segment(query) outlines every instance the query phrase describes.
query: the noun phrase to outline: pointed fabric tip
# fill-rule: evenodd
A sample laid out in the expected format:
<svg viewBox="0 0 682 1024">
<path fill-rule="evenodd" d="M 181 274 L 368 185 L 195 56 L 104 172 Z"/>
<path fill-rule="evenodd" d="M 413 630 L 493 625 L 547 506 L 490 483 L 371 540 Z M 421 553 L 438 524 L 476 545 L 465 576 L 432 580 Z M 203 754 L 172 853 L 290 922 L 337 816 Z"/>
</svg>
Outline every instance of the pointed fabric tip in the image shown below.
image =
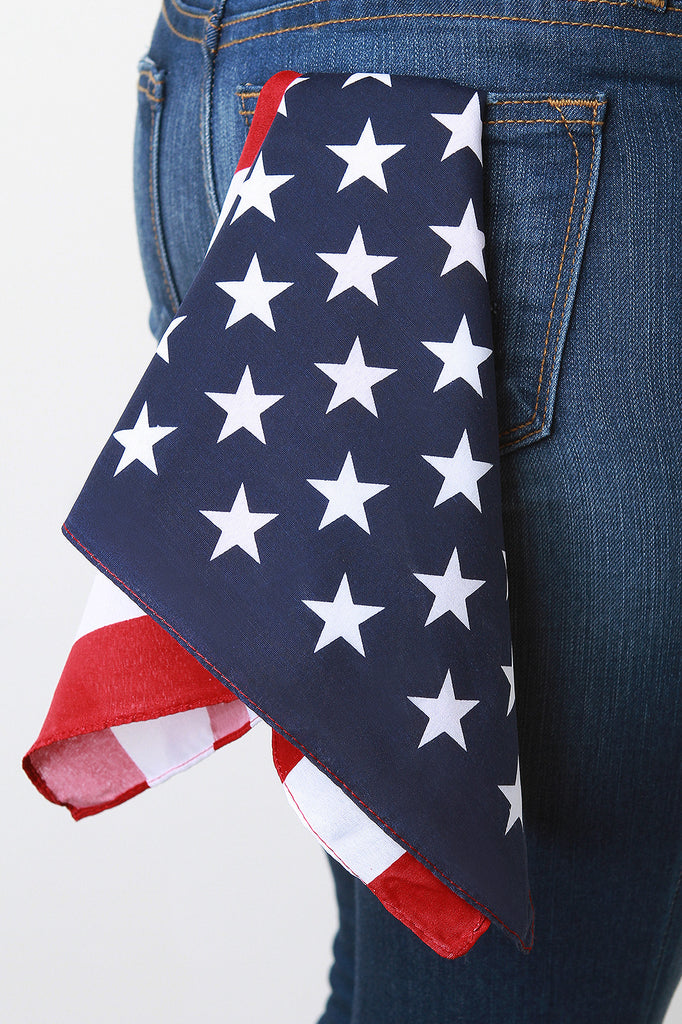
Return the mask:
<svg viewBox="0 0 682 1024">
<path fill-rule="evenodd" d="M 494 922 L 523 951 L 532 947 L 533 927 L 527 872 L 513 684 L 490 308 L 485 274 L 481 166 L 471 156 L 480 144 L 480 98 L 474 89 L 436 80 L 382 75 L 310 75 L 281 72 L 266 83 L 206 258 L 181 306 L 161 358 L 152 360 L 68 517 L 63 532 L 101 574 L 40 735 L 23 765 L 42 793 L 81 818 L 126 800 L 196 762 L 264 720 L 273 728 L 273 757 L 287 796 L 315 838 L 378 896 L 386 908 L 442 957 L 461 957 Z"/>
</svg>

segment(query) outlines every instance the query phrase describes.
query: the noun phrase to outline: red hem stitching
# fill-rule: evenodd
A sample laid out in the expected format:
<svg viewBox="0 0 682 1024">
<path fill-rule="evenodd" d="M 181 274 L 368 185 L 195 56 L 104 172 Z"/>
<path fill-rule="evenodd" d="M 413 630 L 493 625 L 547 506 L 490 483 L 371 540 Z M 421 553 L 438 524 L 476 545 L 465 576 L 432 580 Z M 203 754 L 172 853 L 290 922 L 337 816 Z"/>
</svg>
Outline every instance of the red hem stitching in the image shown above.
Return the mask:
<svg viewBox="0 0 682 1024">
<path fill-rule="evenodd" d="M 251 706 L 281 734 L 288 738 L 313 761 L 319 765 L 342 788 L 377 821 L 400 841 L 401 845 L 412 853 L 436 875 L 444 881 L 455 891 L 462 893 L 472 905 L 479 908 L 489 917 L 496 921 L 503 929 L 516 938 L 523 949 L 530 952 L 534 942 L 534 913 L 532 913 L 530 928 L 530 940 L 528 946 L 519 935 L 483 904 L 450 878 L 406 840 L 365 803 L 347 784 L 334 773 L 311 751 L 232 682 L 176 629 L 161 616 L 128 585 L 113 572 L 70 531 L 65 522 L 62 526 L 62 532 L 110 577 L 133 596 L 138 604 L 147 610 L 170 632 L 181 640 L 184 645 L 247 704 Z M 529 900 L 533 912 L 533 903 L 529 892 Z M 97 813 L 92 810 L 84 813 Z M 101 809 L 106 809 L 107 805 L 103 805 Z"/>
<path fill-rule="evenodd" d="M 477 940 L 477 934 L 485 922 L 490 920 L 479 912 L 481 920 L 471 930 L 467 936 L 462 936 L 462 943 L 458 945 L 446 945 L 431 935 L 428 931 L 394 903 L 375 894 L 385 908 L 421 938 L 427 945 L 446 959 L 452 959 L 459 958 L 471 949 Z M 330 852 L 336 860 L 340 862 L 348 872 L 357 878 L 357 873 L 345 863 L 312 825 L 304 813 L 292 791 L 286 783 L 286 776 L 273 742 L 272 755 L 278 774 L 292 801 L 295 805 L 303 821 L 322 846 Z M 369 882 L 367 887 L 374 892 Z"/>
<path fill-rule="evenodd" d="M 22 763 L 23 770 L 39 792 L 47 799 L 54 804 L 66 807 L 74 819 L 78 820 L 95 814 L 118 805 L 142 793 L 150 788 L 147 782 L 141 782 L 120 794 L 116 797 L 103 803 L 84 808 L 78 807 L 58 799 L 54 793 L 47 785 L 43 778 L 34 767 L 29 753 L 24 756 Z"/>
</svg>

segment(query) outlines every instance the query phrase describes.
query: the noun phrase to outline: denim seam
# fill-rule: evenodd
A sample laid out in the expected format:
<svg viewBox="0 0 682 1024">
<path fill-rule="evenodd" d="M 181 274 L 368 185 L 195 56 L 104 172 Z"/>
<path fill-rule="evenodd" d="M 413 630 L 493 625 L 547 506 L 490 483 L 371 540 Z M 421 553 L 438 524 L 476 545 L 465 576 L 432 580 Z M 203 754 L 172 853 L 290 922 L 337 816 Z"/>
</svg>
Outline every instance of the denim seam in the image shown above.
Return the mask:
<svg viewBox="0 0 682 1024">
<path fill-rule="evenodd" d="M 149 197 L 153 232 L 157 254 L 167 295 L 169 299 L 172 313 L 175 314 L 179 305 L 179 300 L 176 287 L 171 275 L 167 254 L 161 236 L 160 207 L 160 193 L 157 156 L 159 145 L 161 105 L 150 109 L 151 120 L 149 146 Z"/>
<path fill-rule="evenodd" d="M 211 17 L 209 13 L 202 14 L 195 12 L 191 12 L 181 7 L 175 0 L 171 0 L 172 6 L 184 17 L 206 21 Z"/>
<path fill-rule="evenodd" d="M 596 104 L 593 112 L 592 135 L 592 155 L 581 219 L 578 229 L 563 305 L 555 342 L 552 363 L 546 388 L 542 421 L 539 427 L 528 433 L 526 438 L 543 431 L 546 420 L 548 403 L 555 371 L 558 351 L 568 298 L 570 291 L 584 218 L 594 157 L 594 120 L 596 113 Z M 571 139 L 576 155 L 576 184 L 569 219 L 569 230 L 573 212 L 578 187 L 579 167 L 579 154 L 577 145 L 569 128 L 565 127 Z M 537 412 L 537 403 L 540 397 L 547 344 L 549 338 L 552 312 L 550 318 L 538 385 L 538 392 L 534 414 L 534 419 Z M 552 311 L 555 306 L 553 300 Z M 564 258 L 562 254 L 562 266 Z"/>
<path fill-rule="evenodd" d="M 541 394 L 545 362 L 556 302 L 569 238 L 576 198 L 578 191 L 580 175 L 580 167 L 579 152 L 573 136 L 569 129 L 567 128 L 575 153 L 576 161 L 576 173 L 573 197 L 569 213 L 564 243 L 559 265 L 549 317 L 539 374 L 535 404 L 530 420 L 499 432 L 499 438 L 533 424 L 536 419 Z M 507 444 L 516 443 L 538 431 L 536 430 L 513 440 Z M 551 386 L 552 374 L 547 384 L 548 394 Z M 538 430 L 542 430 L 544 423 L 544 415 L 543 420 Z M 551 100 L 546 101 L 551 104 Z"/>
<path fill-rule="evenodd" d="M 579 150 L 563 116 L 561 121 L 552 121 L 551 123 L 564 124 L 572 143 L 576 158 L 576 174 L 573 197 L 569 213 L 563 249 L 559 265 L 543 350 L 534 409 L 530 419 L 522 423 L 504 429 L 498 433 L 499 439 L 533 424 L 536 419 L 542 388 L 544 369 L 555 306 L 560 284 L 569 238 L 576 198 L 578 193 L 580 174 Z M 565 308 L 569 292 L 582 222 L 577 235 L 573 263 L 569 277 L 562 315 L 562 320 L 559 325 L 551 372 L 548 380 L 543 418 L 540 427 L 499 446 L 501 450 L 516 445 L 543 430 L 556 360 L 557 350 Z M 561 116 L 561 101 L 547 98 L 545 102 L 555 107 Z M 597 104 L 593 100 L 592 105 L 593 113 L 592 124 L 592 134 L 594 139 L 594 128 Z M 535 123 L 532 119 L 522 123 Z M 588 195 L 589 193 L 589 177 L 588 179 Z"/>
<path fill-rule="evenodd" d="M 213 113 L 213 94 L 215 78 L 215 60 L 220 38 L 220 25 L 227 0 L 219 0 L 211 16 L 205 23 L 204 44 L 204 58 L 205 68 L 200 105 L 200 141 L 204 184 L 210 210 L 214 224 L 217 223 L 220 213 L 220 204 L 217 193 L 213 155 L 212 119 Z"/>
<path fill-rule="evenodd" d="M 602 125 L 604 121 L 594 121 L 594 114 L 595 101 L 577 99 L 568 97 L 554 98 L 542 98 L 534 99 L 500 99 L 487 101 L 486 106 L 513 104 L 545 104 L 549 102 L 553 105 L 584 106 L 589 107 L 593 112 L 592 119 L 567 119 L 561 114 L 561 120 L 549 118 L 544 119 L 534 118 L 483 120 L 483 124 L 522 123 L 539 123 L 574 124 Z M 240 114 L 248 118 L 253 116 L 254 111 L 246 109 L 244 101 L 246 99 L 259 97 L 262 87 L 250 83 L 234 91 L 240 102 Z"/>
<path fill-rule="evenodd" d="M 603 121 L 597 121 L 585 119 L 566 119 L 560 122 L 555 119 L 549 118 L 539 118 L 531 119 L 523 118 L 521 119 L 508 119 L 484 120 L 483 124 L 536 124 L 540 123 L 555 124 L 575 124 L 598 125 L 603 125 Z"/>
<path fill-rule="evenodd" d="M 186 35 L 178 30 L 172 23 L 169 17 L 166 5 L 166 0 L 162 0 L 161 12 L 167 25 L 171 32 L 183 40 L 203 45 L 203 40 L 199 37 Z M 208 17 L 204 20 L 208 20 Z"/>
<path fill-rule="evenodd" d="M 583 208 L 577 234 L 573 257 L 556 340 L 552 368 L 546 394 L 544 414 L 540 430 L 544 427 L 551 384 L 553 378 L 559 343 L 562 330 L 573 277 L 589 199 L 596 147 L 596 137 L 595 133 L 597 104 L 595 104 L 591 133 L 592 137 L 592 146 L 591 161 L 587 179 Z"/>
<path fill-rule="evenodd" d="M 632 26 L 618 26 L 601 23 L 590 23 L 500 15 L 447 12 L 436 13 L 424 12 L 396 12 L 390 14 L 338 19 L 285 27 L 232 40 L 220 45 L 219 49 L 271 36 L 300 30 L 311 29 L 354 22 L 373 21 L 398 18 L 469 19 L 521 22 L 541 25 L 601 29 L 682 39 L 682 33 L 677 33 L 651 29 L 644 29 Z M 161 12 L 170 31 L 181 39 L 202 45 L 202 39 L 184 34 L 173 25 L 169 17 L 166 5 L 167 0 L 162 0 Z M 585 0 L 585 2 L 600 3 L 613 2 L 613 0 Z M 226 28 L 240 23 L 240 21 L 224 22 Z M 254 15 L 241 21 L 251 20 L 262 15 Z M 669 10 L 682 12 L 682 8 L 667 8 Z M 272 10 L 262 14 L 273 14 Z"/>
<path fill-rule="evenodd" d="M 219 45 L 220 50 L 239 44 L 288 33 L 351 23 L 360 23 L 400 19 L 460 19 L 489 20 L 503 22 L 516 22 L 550 26 L 602 29 L 673 38 L 682 40 L 682 33 L 674 33 L 651 29 L 645 29 L 629 26 L 619 26 L 600 23 L 574 22 L 557 19 L 542 19 L 516 16 L 446 12 L 437 13 L 425 12 L 396 12 L 387 14 L 334 19 L 284 27 L 230 40 Z"/>
<path fill-rule="evenodd" d="M 310 760 L 315 762 L 343 789 L 351 795 L 356 803 L 361 806 L 390 833 L 397 837 L 403 847 L 414 854 L 417 859 L 428 867 L 451 888 L 465 894 L 469 902 L 483 910 L 486 915 L 497 921 L 504 930 L 518 939 L 523 949 L 530 950 L 534 942 L 534 911 L 530 891 L 528 894 L 531 907 L 530 940 L 527 946 L 521 937 L 483 904 L 450 878 L 406 840 L 374 811 L 340 778 L 331 771 L 314 753 L 310 751 L 287 730 L 252 700 L 233 682 L 227 677 L 147 602 L 111 570 L 91 551 L 80 541 L 64 523 L 61 530 L 91 561 L 135 598 L 137 604 L 145 609 L 189 650 L 210 669 L 213 674 L 222 679 L 231 691 L 236 693 L 266 721 L 277 727 L 277 731 L 289 738 L 297 748 L 303 751 Z"/>
<path fill-rule="evenodd" d="M 522 104 L 535 104 L 551 102 L 554 104 L 578 106 L 586 106 L 594 110 L 595 100 L 581 99 L 569 96 L 567 97 L 547 97 L 525 98 L 514 98 L 490 100 L 487 101 L 487 106 L 499 105 Z"/>
<path fill-rule="evenodd" d="M 151 93 L 142 85 L 138 85 L 138 91 L 144 95 L 152 102 L 156 103 L 160 103 L 161 99 Z"/>
<path fill-rule="evenodd" d="M 223 27 L 235 25 L 286 12 L 315 4 L 320 4 L 329 0 L 300 0 L 300 2 L 289 4 L 285 6 L 274 5 L 268 9 L 257 12 L 245 14 L 225 21 Z M 636 6 L 635 0 L 574 0 L 574 2 L 597 4 L 604 4 L 617 7 L 631 7 Z M 651 4 L 662 9 L 665 5 L 665 0 L 650 0 Z M 172 0 L 173 6 L 177 9 L 177 4 Z M 667 8 L 671 10 L 681 10 L 678 8 Z M 192 15 L 197 18 L 201 15 Z"/>
<path fill-rule="evenodd" d="M 250 99 L 257 99 L 261 93 L 261 88 L 250 83 L 247 84 L 237 89 L 236 94 L 240 102 L 239 113 L 244 119 L 246 127 L 250 127 L 250 123 L 253 118 L 255 111 L 247 109 L 245 100 Z"/>
<path fill-rule="evenodd" d="M 596 147 L 596 139 L 594 128 L 599 122 L 592 120 L 592 148 L 591 161 L 589 169 L 581 218 L 577 233 L 572 262 L 567 285 L 559 326 L 557 331 L 552 364 L 546 390 L 543 418 L 540 426 L 524 435 L 499 447 L 507 448 L 519 442 L 542 432 L 545 424 L 550 393 L 555 370 L 560 340 L 577 257 L 586 212 L 589 200 Z M 537 404 L 539 400 L 545 357 L 543 352 L 543 356 L 538 387 L 538 395 L 536 401 L 536 409 L 533 416 L 534 420 L 537 410 Z M 575 142 L 568 128 L 567 130 L 575 147 Z M 596 117 L 597 102 L 594 111 Z M 550 329 L 548 325 L 547 341 Z M 530 425 L 531 421 L 526 425 Z"/>
</svg>

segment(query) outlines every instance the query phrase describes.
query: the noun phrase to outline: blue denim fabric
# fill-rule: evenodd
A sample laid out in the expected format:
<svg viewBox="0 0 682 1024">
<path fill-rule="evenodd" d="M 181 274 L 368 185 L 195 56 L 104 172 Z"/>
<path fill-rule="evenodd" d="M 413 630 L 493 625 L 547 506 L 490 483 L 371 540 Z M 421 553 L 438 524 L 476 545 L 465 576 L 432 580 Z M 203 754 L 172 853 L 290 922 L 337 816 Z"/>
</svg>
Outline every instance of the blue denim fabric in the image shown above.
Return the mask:
<svg viewBox="0 0 682 1024">
<path fill-rule="evenodd" d="M 140 64 L 135 181 L 140 244 L 152 301 L 151 329 L 160 338 L 202 259 L 252 116 L 259 88 L 274 71 L 372 71 L 440 76 L 485 90 L 486 251 L 493 307 L 503 495 L 529 869 L 536 912 L 535 948 L 524 958 L 492 927 L 460 961 L 442 961 L 392 918 L 363 886 L 335 868 L 340 910 L 330 1002 L 320 1024 L 555 1024 L 650 1024 L 661 1021 L 682 968 L 681 823 L 682 705 L 682 264 L 682 0 L 301 0 L 258 8 L 249 0 L 218 3 L 165 0 L 148 56 Z"/>
</svg>

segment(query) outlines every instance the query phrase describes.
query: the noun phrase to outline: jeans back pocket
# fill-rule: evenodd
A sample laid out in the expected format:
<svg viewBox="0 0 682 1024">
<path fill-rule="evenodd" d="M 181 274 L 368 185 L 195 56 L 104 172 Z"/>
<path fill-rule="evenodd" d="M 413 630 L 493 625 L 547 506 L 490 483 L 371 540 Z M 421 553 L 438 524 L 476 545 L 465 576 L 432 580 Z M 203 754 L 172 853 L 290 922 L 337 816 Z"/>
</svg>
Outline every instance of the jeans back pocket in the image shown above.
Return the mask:
<svg viewBox="0 0 682 1024">
<path fill-rule="evenodd" d="M 572 95 L 488 94 L 484 122 L 484 152 L 486 213 L 486 258 L 491 300 L 498 394 L 498 422 L 501 454 L 546 437 L 550 432 L 562 353 L 570 319 L 596 189 L 605 106 L 604 95 Z"/>
<path fill-rule="evenodd" d="M 539 440 L 550 434 L 562 353 L 575 297 L 597 182 L 606 101 L 604 94 L 536 94 L 488 93 L 484 117 L 484 163 L 486 263 L 491 302 L 498 402 L 499 445 L 502 455 Z M 238 115 L 245 140 L 262 86 L 249 81 L 236 89 Z"/>
</svg>

